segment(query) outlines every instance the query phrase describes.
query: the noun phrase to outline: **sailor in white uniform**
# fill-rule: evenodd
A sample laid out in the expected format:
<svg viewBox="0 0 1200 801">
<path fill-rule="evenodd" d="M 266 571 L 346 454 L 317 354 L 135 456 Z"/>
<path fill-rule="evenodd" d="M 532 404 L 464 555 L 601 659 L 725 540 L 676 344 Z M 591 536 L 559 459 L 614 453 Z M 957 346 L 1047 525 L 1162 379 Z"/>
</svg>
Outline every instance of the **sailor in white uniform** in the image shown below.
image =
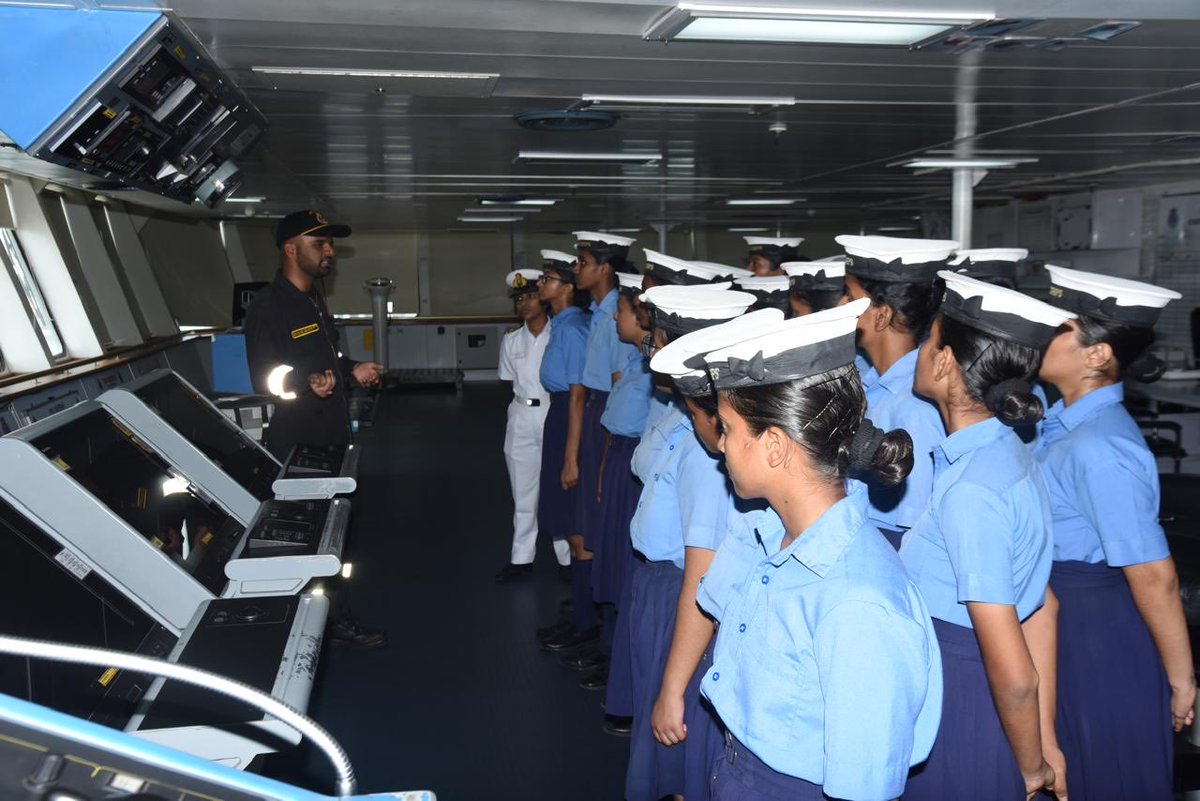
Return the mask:
<svg viewBox="0 0 1200 801">
<path fill-rule="evenodd" d="M 531 575 L 538 530 L 538 498 L 543 430 L 550 397 L 542 386 L 539 375 L 543 355 L 550 337 L 546 311 L 538 295 L 538 282 L 543 272 L 536 269 L 518 269 L 509 273 L 505 279 L 518 316 L 524 322 L 520 327 L 506 334 L 501 344 L 498 374 L 501 380 L 512 382 L 514 396 L 508 408 L 504 452 L 514 500 L 513 533 L 510 562 L 495 575 L 496 582 L 505 582 Z"/>
</svg>

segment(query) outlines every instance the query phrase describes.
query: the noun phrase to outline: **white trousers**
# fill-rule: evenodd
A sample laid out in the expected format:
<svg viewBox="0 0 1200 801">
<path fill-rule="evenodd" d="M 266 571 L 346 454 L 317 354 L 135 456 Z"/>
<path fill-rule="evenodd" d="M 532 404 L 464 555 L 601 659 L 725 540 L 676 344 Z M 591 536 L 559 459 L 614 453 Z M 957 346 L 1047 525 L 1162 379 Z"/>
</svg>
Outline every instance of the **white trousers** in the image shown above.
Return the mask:
<svg viewBox="0 0 1200 801">
<path fill-rule="evenodd" d="M 508 406 L 504 452 L 514 501 L 513 536 L 510 561 L 514 564 L 529 564 L 534 560 L 538 530 L 537 516 L 543 431 L 548 404 L 533 407 L 513 402 Z M 569 564 L 569 546 L 565 540 L 554 542 L 558 564 Z"/>
</svg>

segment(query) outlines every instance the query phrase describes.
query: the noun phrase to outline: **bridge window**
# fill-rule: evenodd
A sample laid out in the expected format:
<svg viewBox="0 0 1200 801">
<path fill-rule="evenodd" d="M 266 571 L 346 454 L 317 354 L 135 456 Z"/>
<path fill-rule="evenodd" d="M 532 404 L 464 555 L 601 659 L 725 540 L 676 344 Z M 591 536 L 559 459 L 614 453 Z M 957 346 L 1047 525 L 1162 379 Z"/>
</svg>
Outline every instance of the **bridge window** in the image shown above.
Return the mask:
<svg viewBox="0 0 1200 801">
<path fill-rule="evenodd" d="M 0 228 L 0 259 L 22 291 L 24 304 L 38 331 L 44 347 L 52 360 L 58 360 L 65 356 L 65 348 L 46 302 L 34 275 L 28 265 L 14 231 L 7 228 Z"/>
</svg>

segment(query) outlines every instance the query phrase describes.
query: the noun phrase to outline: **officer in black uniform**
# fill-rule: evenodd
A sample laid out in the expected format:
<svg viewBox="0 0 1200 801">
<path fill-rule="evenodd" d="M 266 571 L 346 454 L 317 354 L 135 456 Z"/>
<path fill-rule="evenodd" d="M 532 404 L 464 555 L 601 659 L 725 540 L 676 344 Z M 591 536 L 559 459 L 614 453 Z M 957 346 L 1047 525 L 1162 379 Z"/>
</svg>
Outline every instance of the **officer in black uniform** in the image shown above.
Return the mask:
<svg viewBox="0 0 1200 801">
<path fill-rule="evenodd" d="M 257 292 L 247 309 L 244 326 L 250 376 L 257 392 L 276 396 L 275 409 L 264 436 L 266 447 L 282 461 L 299 441 L 315 445 L 346 444 L 351 441 L 348 390 L 350 380 L 364 387 L 378 384 L 383 366 L 372 362 L 357 363 L 340 355 L 337 330 L 321 295 L 314 289 L 314 281 L 331 273 L 336 259 L 332 239 L 349 236 L 351 229 L 347 225 L 330 224 L 319 211 L 305 210 L 286 215 L 278 224 L 275 238 L 281 254 L 281 268 L 271 283 Z M 343 593 L 332 615 L 327 637 L 336 643 L 359 648 L 376 648 L 387 642 L 385 633 L 359 627 L 350 613 Z"/>
</svg>

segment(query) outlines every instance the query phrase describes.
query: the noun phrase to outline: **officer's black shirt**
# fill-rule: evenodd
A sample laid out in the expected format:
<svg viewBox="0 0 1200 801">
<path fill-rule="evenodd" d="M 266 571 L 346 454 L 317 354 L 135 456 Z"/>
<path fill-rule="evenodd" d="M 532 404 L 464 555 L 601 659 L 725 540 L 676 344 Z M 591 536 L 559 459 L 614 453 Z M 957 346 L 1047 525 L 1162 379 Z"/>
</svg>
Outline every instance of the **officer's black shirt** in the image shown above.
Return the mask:
<svg viewBox="0 0 1200 801">
<path fill-rule="evenodd" d="M 292 366 L 284 380 L 284 390 L 296 393 L 294 400 L 275 398 L 275 410 L 266 433 L 266 444 L 281 459 L 299 442 L 316 445 L 349 443 L 350 435 L 347 388 L 352 378 L 353 360 L 338 356 L 338 334 L 322 296 L 314 290 L 303 294 L 279 271 L 271 283 L 257 292 L 247 309 L 244 326 L 249 367 L 254 388 L 261 394 L 271 394 L 267 384 L 267 377 L 282 364 Z M 328 398 L 318 398 L 308 386 L 307 375 L 332 370 L 337 378 L 336 388 Z"/>
</svg>

